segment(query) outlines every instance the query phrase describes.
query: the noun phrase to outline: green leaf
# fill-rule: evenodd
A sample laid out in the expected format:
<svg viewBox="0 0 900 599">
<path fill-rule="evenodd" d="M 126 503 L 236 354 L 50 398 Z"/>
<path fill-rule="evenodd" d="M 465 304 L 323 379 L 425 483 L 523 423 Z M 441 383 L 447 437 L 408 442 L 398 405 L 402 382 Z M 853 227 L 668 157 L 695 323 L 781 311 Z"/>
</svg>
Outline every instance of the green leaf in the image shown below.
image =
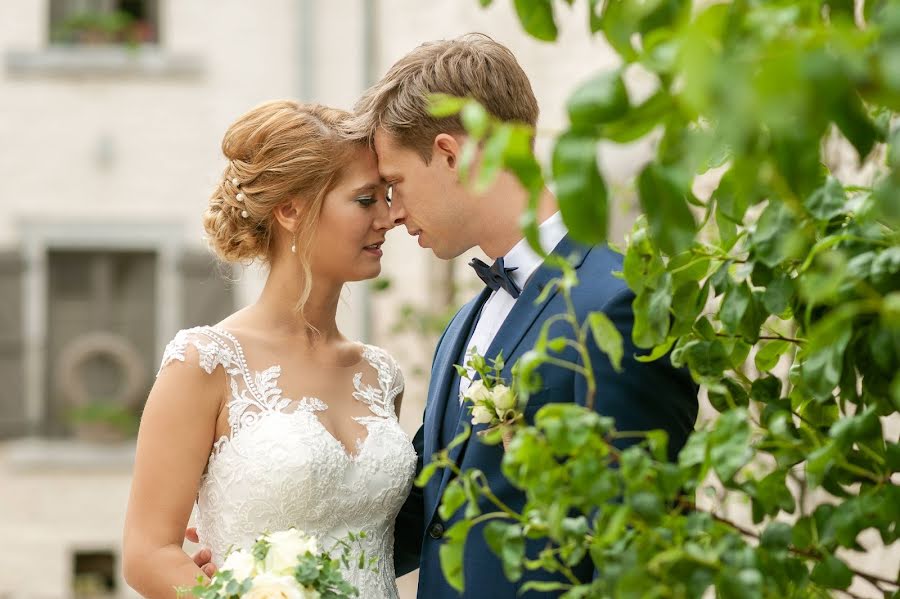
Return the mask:
<svg viewBox="0 0 900 599">
<path fill-rule="evenodd" d="M 436 93 L 428 95 L 429 107 L 429 111 L 431 115 L 439 118 L 452 116 L 459 113 L 469 100 L 467 99 L 440 93 Z"/>
<path fill-rule="evenodd" d="M 774 376 L 767 376 L 754 380 L 751 385 L 750 395 L 756 401 L 763 403 L 770 403 L 775 402 L 781 397 L 782 383 L 780 379 Z"/>
<path fill-rule="evenodd" d="M 635 323 L 632 333 L 634 344 L 641 348 L 650 348 L 663 343 L 666 339 L 670 325 L 671 285 L 671 276 L 666 272 L 661 281 L 661 285 L 655 289 L 646 289 L 638 294 L 633 304 Z"/>
<path fill-rule="evenodd" d="M 779 273 L 772 279 L 766 287 L 763 293 L 763 305 L 771 314 L 780 315 L 784 313 L 790 305 L 790 301 L 794 293 L 794 285 L 789 275 L 783 273 Z"/>
<path fill-rule="evenodd" d="M 723 599 L 761 599 L 763 596 L 763 577 L 759 570 L 752 568 L 743 568 L 736 571 L 732 568 L 727 568 L 722 571 L 717 580 L 717 587 L 719 591 L 719 596 Z"/>
<path fill-rule="evenodd" d="M 554 18 L 552 0 L 514 0 L 514 5 L 519 19 L 525 31 L 530 35 L 542 41 L 555 41 L 558 35 L 558 31 Z"/>
<path fill-rule="evenodd" d="M 844 562 L 832 555 L 826 555 L 822 561 L 816 564 L 812 571 L 811 576 L 812 581 L 827 588 L 840 589 L 847 589 L 853 580 L 853 573 Z"/>
<path fill-rule="evenodd" d="M 577 87 L 566 103 L 570 121 L 574 128 L 590 130 L 598 124 L 610 122 L 620 118 L 629 111 L 629 98 L 619 69 L 602 73 Z"/>
<path fill-rule="evenodd" d="M 416 479 L 415 483 L 417 487 L 424 487 L 428 482 L 437 470 L 439 465 L 436 461 L 431 461 L 423 467 L 423 468 Z"/>
<path fill-rule="evenodd" d="M 608 1 L 604 3 L 603 12 L 600 21 L 606 40 L 625 61 L 629 62 L 636 59 L 637 55 L 631 43 L 631 37 L 636 25 L 627 13 L 626 2 L 619 0 L 612 2 Z"/>
<path fill-rule="evenodd" d="M 782 355 L 790 349 L 790 342 L 784 341 L 766 341 L 757 352 L 754 358 L 755 365 L 760 372 L 767 372 L 774 368 Z"/>
<path fill-rule="evenodd" d="M 485 192 L 495 180 L 497 174 L 503 167 L 505 154 L 512 137 L 512 127 L 507 124 L 502 124 L 493 131 L 483 145 L 475 189 L 479 193 Z"/>
<path fill-rule="evenodd" d="M 738 164 L 729 169 L 722 177 L 716 189 L 713 193 L 712 198 L 716 203 L 717 220 L 721 220 L 735 224 L 742 224 L 744 216 L 751 199 L 748 194 L 745 170 Z"/>
<path fill-rule="evenodd" d="M 719 237 L 724 249 L 728 249 L 732 248 L 738 239 L 737 226 L 734 222 L 723 216 L 717 211 L 716 217 L 716 223 Z"/>
<path fill-rule="evenodd" d="M 439 556 L 442 572 L 448 584 L 459 592 L 463 592 L 464 588 L 463 558 L 466 538 L 472 525 L 470 521 L 462 520 L 452 525 L 445 534 L 445 542 L 439 547 Z"/>
<path fill-rule="evenodd" d="M 444 521 L 448 521 L 466 501 L 466 495 L 460 479 L 456 478 L 448 483 L 443 493 L 438 511 L 440 516 Z"/>
<path fill-rule="evenodd" d="M 489 126 L 489 117 L 487 112 L 483 106 L 476 101 L 470 100 L 465 103 L 460 114 L 461 121 L 469 135 L 477 139 L 483 138 Z"/>
<path fill-rule="evenodd" d="M 450 450 L 459 445 L 465 442 L 469 437 L 471 433 L 471 427 L 467 424 L 465 424 L 462 431 L 455 437 L 451 441 L 446 450 Z"/>
<path fill-rule="evenodd" d="M 782 202 L 772 201 L 761 215 L 755 229 L 751 235 L 754 251 L 759 260 L 770 267 L 774 267 L 781 263 L 788 255 L 783 244 L 789 233 L 798 225 L 789 210 Z"/>
<path fill-rule="evenodd" d="M 665 342 L 659 345 L 655 346 L 650 354 L 634 356 L 636 360 L 643 363 L 655 361 L 668 354 L 675 342 L 676 338 L 674 337 L 668 337 Z"/>
<path fill-rule="evenodd" d="M 587 244 L 598 244 L 606 239 L 607 225 L 607 188 L 597 165 L 597 143 L 595 139 L 569 131 L 558 138 L 553 153 L 552 168 L 557 198 L 564 223 L 570 234 L 577 240 Z"/>
<path fill-rule="evenodd" d="M 723 482 L 727 483 L 755 455 L 750 445 L 750 431 L 747 412 L 742 407 L 725 413 L 720 416 L 709 438 L 711 464 L 716 473 Z"/>
<path fill-rule="evenodd" d="M 540 581 L 530 580 L 521 586 L 520 591 L 523 594 L 529 591 L 535 591 L 541 593 L 552 593 L 556 595 L 555 591 L 563 592 L 569 589 L 571 585 L 568 583 L 549 581 Z"/>
<path fill-rule="evenodd" d="M 831 397 L 840 380 L 843 369 L 843 362 L 844 352 L 851 338 L 852 330 L 849 326 L 837 331 L 835 336 L 825 340 L 820 344 L 810 344 L 805 351 L 805 358 L 801 363 L 801 369 L 803 380 L 816 397 L 823 400 Z"/>
<path fill-rule="evenodd" d="M 848 90 L 839 101 L 837 109 L 833 116 L 835 123 L 844 135 L 851 143 L 857 151 L 860 161 L 864 161 L 874 147 L 876 143 L 885 140 L 885 134 L 869 116 L 863 103 L 859 96 L 853 91 Z"/>
<path fill-rule="evenodd" d="M 644 491 L 641 491 L 628 498 L 627 502 L 633 512 L 652 525 L 658 523 L 663 514 L 664 507 L 661 499 L 656 493 Z"/>
<path fill-rule="evenodd" d="M 602 131 L 603 138 L 622 144 L 633 142 L 643 137 L 659 125 L 662 120 L 667 117 L 673 107 L 672 97 L 665 91 L 661 90 L 639 105 L 630 109 L 621 119 L 603 126 Z"/>
<path fill-rule="evenodd" d="M 732 286 L 725 294 L 720 311 L 719 317 L 727 332 L 732 333 L 736 333 L 743 317 L 751 301 L 751 291 L 749 287 L 746 283 L 741 283 Z"/>
<path fill-rule="evenodd" d="M 517 177 L 525 189 L 529 191 L 532 197 L 529 201 L 534 202 L 534 198 L 538 197 L 545 184 L 540 164 L 536 161 L 532 149 L 532 139 L 534 132 L 532 128 L 526 125 L 508 123 L 504 124 L 510 127 L 510 138 L 505 148 L 504 157 L 504 166 Z M 526 239 L 528 231 L 526 218 L 534 218 L 533 212 L 527 210 L 522 216 L 523 220 L 521 224 L 526 231 Z M 537 228 L 536 222 L 534 224 L 535 235 Z"/>
<path fill-rule="evenodd" d="M 823 480 L 828 472 L 836 463 L 840 455 L 840 450 L 837 443 L 829 442 L 809 454 L 806 464 L 807 484 L 813 489 L 821 485 Z"/>
<path fill-rule="evenodd" d="M 869 406 L 863 411 L 852 416 L 845 416 L 833 424 L 829 430 L 829 436 L 835 440 L 842 448 L 849 449 L 853 444 L 882 439 L 883 433 L 880 420 L 874 406 Z"/>
<path fill-rule="evenodd" d="M 674 171 L 667 167 L 651 163 L 639 174 L 638 185 L 641 206 L 647 217 L 653 238 L 660 249 L 670 255 L 674 255 L 689 249 L 693 242 L 696 232 L 696 223 L 685 201 L 691 193 L 688 185 L 683 182 L 678 182 Z"/>
<path fill-rule="evenodd" d="M 780 509 L 788 513 L 793 513 L 796 507 L 795 501 L 790 489 L 786 484 L 786 470 L 775 470 L 764 477 L 760 480 L 749 483 L 745 487 L 754 499 L 753 520 L 757 523 L 763 520 L 763 516 L 776 516 Z"/>
<path fill-rule="evenodd" d="M 681 469 L 688 472 L 697 466 L 701 467 L 696 475 L 691 477 L 696 483 L 705 477 L 709 461 L 708 441 L 709 437 L 709 432 L 704 430 L 696 430 L 691 433 L 685 445 L 678 454 L 678 464 Z"/>
<path fill-rule="evenodd" d="M 835 177 L 828 177 L 826 184 L 815 191 L 805 202 L 806 207 L 814 217 L 820 220 L 827 221 L 831 219 L 844 211 L 847 198 L 842 185 Z"/>
<path fill-rule="evenodd" d="M 484 527 L 484 537 L 489 547 L 501 560 L 504 573 L 507 579 L 514 582 L 520 579 L 522 574 L 522 562 L 525 556 L 525 542 L 520 525 L 493 520 Z"/>
<path fill-rule="evenodd" d="M 728 353 L 722 342 L 716 339 L 712 341 L 697 341 L 689 342 L 684 348 L 684 358 L 692 369 L 702 376 L 709 377 L 720 377 L 724 371 L 731 367 Z"/>
<path fill-rule="evenodd" d="M 772 521 L 763 532 L 760 538 L 760 545 L 764 548 L 770 550 L 782 550 L 786 551 L 790 546 L 792 538 L 792 527 L 785 522 L 777 521 Z"/>
<path fill-rule="evenodd" d="M 603 0 L 589 0 L 588 4 L 589 22 L 589 28 L 591 33 L 594 34 L 602 30 L 603 24 L 602 19 L 602 15 L 600 11 L 605 3 Z"/>
<path fill-rule="evenodd" d="M 623 355 L 623 340 L 619 331 L 607 316 L 601 312 L 592 312 L 588 317 L 589 324 L 593 337 L 595 343 L 608 357 L 614 369 L 618 372 L 622 371 L 621 363 Z"/>
</svg>

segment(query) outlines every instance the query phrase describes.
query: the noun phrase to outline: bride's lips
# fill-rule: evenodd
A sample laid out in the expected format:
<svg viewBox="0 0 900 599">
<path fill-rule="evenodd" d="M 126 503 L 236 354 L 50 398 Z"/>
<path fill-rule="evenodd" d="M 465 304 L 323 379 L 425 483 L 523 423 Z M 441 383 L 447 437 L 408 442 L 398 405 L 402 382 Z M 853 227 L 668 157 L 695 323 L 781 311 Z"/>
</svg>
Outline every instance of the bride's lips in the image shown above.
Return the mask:
<svg viewBox="0 0 900 599">
<path fill-rule="evenodd" d="M 364 247 L 363 250 L 375 256 L 380 257 L 383 255 L 383 250 L 382 252 L 381 247 L 385 241 L 381 241 Z"/>
</svg>

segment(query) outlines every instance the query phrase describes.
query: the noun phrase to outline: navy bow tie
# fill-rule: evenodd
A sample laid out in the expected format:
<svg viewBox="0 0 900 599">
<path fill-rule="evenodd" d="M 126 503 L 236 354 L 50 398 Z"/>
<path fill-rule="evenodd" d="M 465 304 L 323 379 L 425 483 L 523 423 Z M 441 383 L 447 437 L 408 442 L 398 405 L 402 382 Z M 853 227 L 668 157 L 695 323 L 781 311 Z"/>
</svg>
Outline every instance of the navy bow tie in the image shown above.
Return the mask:
<svg viewBox="0 0 900 599">
<path fill-rule="evenodd" d="M 504 267 L 504 261 L 502 257 L 496 260 L 491 266 L 477 258 L 473 258 L 469 264 L 488 287 L 495 291 L 502 288 L 514 299 L 520 295 L 520 289 L 510 276 L 509 274 L 517 269 L 517 267 L 509 268 Z"/>
</svg>

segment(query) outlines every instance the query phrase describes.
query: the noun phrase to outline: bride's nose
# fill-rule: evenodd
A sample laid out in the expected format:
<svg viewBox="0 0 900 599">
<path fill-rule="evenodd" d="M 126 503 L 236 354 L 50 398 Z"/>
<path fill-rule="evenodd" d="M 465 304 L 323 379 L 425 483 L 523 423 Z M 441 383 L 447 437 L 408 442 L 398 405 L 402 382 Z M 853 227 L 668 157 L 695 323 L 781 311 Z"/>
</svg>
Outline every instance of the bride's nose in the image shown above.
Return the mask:
<svg viewBox="0 0 900 599">
<path fill-rule="evenodd" d="M 388 203 L 386 202 L 378 202 L 376 210 L 376 215 L 373 222 L 373 227 L 377 230 L 391 230 L 396 224 L 391 217 Z"/>
</svg>

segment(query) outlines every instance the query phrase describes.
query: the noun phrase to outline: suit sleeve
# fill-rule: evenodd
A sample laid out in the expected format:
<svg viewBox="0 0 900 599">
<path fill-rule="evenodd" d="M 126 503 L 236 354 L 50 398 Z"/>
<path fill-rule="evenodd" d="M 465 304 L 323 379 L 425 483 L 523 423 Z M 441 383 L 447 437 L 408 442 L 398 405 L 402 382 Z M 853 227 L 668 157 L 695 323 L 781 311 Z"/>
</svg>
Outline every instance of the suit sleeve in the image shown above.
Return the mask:
<svg viewBox="0 0 900 599">
<path fill-rule="evenodd" d="M 636 347 L 632 341 L 634 314 L 632 309 L 633 293 L 626 288 L 612 298 L 602 309 L 612 322 L 623 338 L 622 372 L 616 372 L 606 355 L 590 339 L 589 354 L 597 387 L 594 399 L 594 407 L 601 415 L 614 417 L 617 430 L 643 431 L 662 429 L 669 433 L 668 456 L 673 461 L 693 430 L 698 410 L 697 387 L 687 370 L 674 368 L 667 355 L 653 362 L 643 363 L 636 360 L 635 356 L 646 352 Z M 577 376 L 575 384 L 577 402 L 584 404 L 587 391 L 586 378 Z M 640 439 L 622 439 L 615 443 L 621 450 Z"/>
<path fill-rule="evenodd" d="M 394 536 L 394 563 L 396 576 L 401 576 L 418 568 L 424 532 L 424 498 L 423 489 L 413 485 L 409 495 L 396 518 Z M 424 436 L 424 426 L 420 426 L 413 440 L 413 445 L 417 455 L 416 476 L 420 473 L 423 466 Z"/>
<path fill-rule="evenodd" d="M 395 521 L 394 540 L 394 559 L 395 573 L 398 577 L 413 571 L 418 568 L 422 549 L 425 527 L 424 489 L 413 484 L 409 495 L 397 516 Z M 424 462 L 424 439 L 425 431 L 423 423 L 419 428 L 414 437 L 412 443 L 417 456 L 416 469 L 416 479 L 422 470 Z M 434 376 L 434 360 L 443 341 L 446 333 L 446 328 L 437 343 L 432 362 L 432 376 Z"/>
<path fill-rule="evenodd" d="M 669 441 L 668 449 L 669 459 L 674 459 L 693 430 L 698 410 L 697 387 L 686 369 L 675 368 L 667 355 L 652 362 L 638 362 L 634 356 L 648 353 L 634 346 L 632 339 L 634 316 L 632 305 L 635 295 L 628 289 L 624 289 L 611 298 L 602 309 L 623 337 L 622 372 L 616 372 L 607 356 L 595 344 L 592 337 L 589 342 L 589 353 L 596 386 L 593 406 L 601 415 L 614 417 L 617 430 L 644 431 L 663 429 L 668 433 Z M 584 405 L 587 392 L 586 378 L 575 376 L 576 401 Z M 621 448 L 636 440 L 621 442 Z"/>
</svg>

